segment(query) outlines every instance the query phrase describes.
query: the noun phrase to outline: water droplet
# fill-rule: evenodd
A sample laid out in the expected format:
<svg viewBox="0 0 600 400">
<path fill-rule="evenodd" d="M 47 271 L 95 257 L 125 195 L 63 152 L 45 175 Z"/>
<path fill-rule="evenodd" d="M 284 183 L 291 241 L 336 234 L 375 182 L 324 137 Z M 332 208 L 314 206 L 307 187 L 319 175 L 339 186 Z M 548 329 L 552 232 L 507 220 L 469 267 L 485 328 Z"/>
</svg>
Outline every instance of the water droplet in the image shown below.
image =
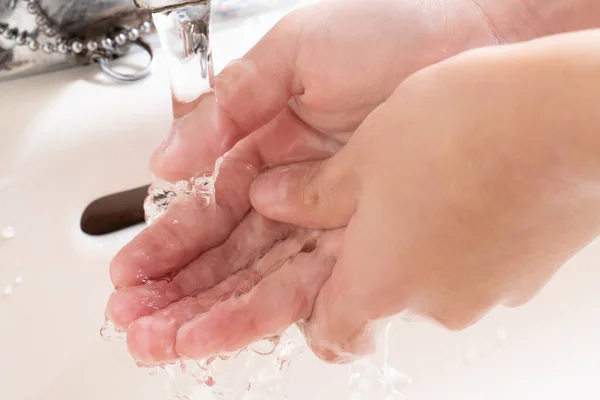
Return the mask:
<svg viewBox="0 0 600 400">
<path fill-rule="evenodd" d="M 498 329 L 496 336 L 497 341 L 501 344 L 503 344 L 507 339 L 507 331 L 504 327 Z"/>
<path fill-rule="evenodd" d="M 2 238 L 7 240 L 10 239 L 14 238 L 16 235 L 16 230 L 11 226 L 5 226 L 0 233 L 0 235 Z"/>
<path fill-rule="evenodd" d="M 203 382 L 209 387 L 210 387 L 214 386 L 216 382 L 214 378 L 211 376 L 210 376 Z"/>
<path fill-rule="evenodd" d="M 9 285 L 5 286 L 3 290 L 3 294 L 6 296 L 7 296 L 13 293 L 13 287 L 10 283 Z"/>
<path fill-rule="evenodd" d="M 110 341 L 116 339 L 124 339 L 126 335 L 124 332 L 119 332 L 111 321 L 106 320 L 102 326 L 100 330 L 100 336 L 106 341 Z"/>
</svg>

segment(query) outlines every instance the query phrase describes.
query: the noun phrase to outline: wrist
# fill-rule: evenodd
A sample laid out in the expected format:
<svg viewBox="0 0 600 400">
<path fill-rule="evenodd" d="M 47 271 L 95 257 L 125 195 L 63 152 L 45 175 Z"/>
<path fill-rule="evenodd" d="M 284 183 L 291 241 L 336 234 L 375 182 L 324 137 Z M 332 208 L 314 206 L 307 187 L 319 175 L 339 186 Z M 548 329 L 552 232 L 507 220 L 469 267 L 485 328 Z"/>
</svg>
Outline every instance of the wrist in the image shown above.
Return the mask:
<svg viewBox="0 0 600 400">
<path fill-rule="evenodd" d="M 495 34 L 499 42 L 510 43 L 534 39 L 539 37 L 600 27 L 600 1 L 596 0 L 507 0 L 502 2 L 495 0 L 471 0 L 479 10 L 493 34 Z"/>
</svg>

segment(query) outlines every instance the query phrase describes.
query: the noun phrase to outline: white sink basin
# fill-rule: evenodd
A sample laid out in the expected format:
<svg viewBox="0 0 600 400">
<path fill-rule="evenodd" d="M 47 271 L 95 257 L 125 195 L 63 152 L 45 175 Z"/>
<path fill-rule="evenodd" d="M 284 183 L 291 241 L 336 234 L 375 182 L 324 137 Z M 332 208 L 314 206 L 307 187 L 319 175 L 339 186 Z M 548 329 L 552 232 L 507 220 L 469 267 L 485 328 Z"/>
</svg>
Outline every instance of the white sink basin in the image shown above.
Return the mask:
<svg viewBox="0 0 600 400">
<path fill-rule="evenodd" d="M 149 183 L 148 158 L 168 130 L 170 119 L 170 93 L 160 51 L 152 77 L 130 85 L 99 83 L 95 67 L 77 69 L 0 84 L 0 227 L 13 226 L 17 236 L 0 242 L 0 398 L 8 400 L 97 400 L 156 400 L 165 398 L 165 376 L 150 376 L 143 370 L 138 370 L 120 342 L 106 343 L 99 338 L 106 299 L 111 291 L 107 267 L 112 255 L 138 231 L 140 227 L 101 237 L 88 237 L 79 230 L 79 219 L 84 208 L 95 198 Z M 498 309 L 475 327 L 460 333 L 449 333 L 437 327 L 419 323 L 395 325 L 392 332 L 391 364 L 414 379 L 405 392 L 405 399 L 529 399 L 600 398 L 596 375 L 600 368 L 600 291 L 596 288 L 600 278 L 600 243 L 595 243 L 572 260 L 530 305 L 516 310 Z M 346 399 L 345 388 L 346 367 L 328 366 L 308 357 L 297 365 L 291 383 L 296 388 L 292 399 Z M 273 21 L 216 32 L 215 53 L 217 71 L 231 58 L 241 55 Z M 10 284 L 11 295 L 1 293 Z M 16 277 L 23 277 L 20 285 L 15 284 Z"/>
</svg>

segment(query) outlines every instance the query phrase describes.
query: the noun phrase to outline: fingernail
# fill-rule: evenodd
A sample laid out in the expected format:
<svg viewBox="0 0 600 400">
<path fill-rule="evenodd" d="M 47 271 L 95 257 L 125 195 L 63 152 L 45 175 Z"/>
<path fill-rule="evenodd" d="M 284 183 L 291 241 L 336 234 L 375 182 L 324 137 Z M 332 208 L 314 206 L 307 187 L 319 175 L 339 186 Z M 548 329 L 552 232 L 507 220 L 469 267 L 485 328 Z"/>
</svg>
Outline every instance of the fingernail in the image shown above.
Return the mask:
<svg viewBox="0 0 600 400">
<path fill-rule="evenodd" d="M 254 68 L 248 60 L 242 59 L 238 59 L 231 62 L 224 68 L 220 74 L 215 77 L 215 81 L 214 90 L 217 102 L 220 104 L 229 102 L 241 86 L 241 85 L 245 78 L 251 74 Z"/>
<path fill-rule="evenodd" d="M 292 167 L 283 167 L 267 171 L 258 176 L 252 184 L 251 191 L 252 202 L 255 207 L 260 208 L 271 208 L 281 206 L 287 197 L 290 180 L 290 176 L 296 168 Z"/>
</svg>

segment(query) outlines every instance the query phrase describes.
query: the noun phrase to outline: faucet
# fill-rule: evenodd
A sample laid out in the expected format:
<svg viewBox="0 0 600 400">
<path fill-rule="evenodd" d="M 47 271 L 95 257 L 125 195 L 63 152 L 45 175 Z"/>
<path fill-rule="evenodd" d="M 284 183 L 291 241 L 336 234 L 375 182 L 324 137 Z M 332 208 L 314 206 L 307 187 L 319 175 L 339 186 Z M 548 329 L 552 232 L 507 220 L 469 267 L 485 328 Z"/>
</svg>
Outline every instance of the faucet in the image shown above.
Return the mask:
<svg viewBox="0 0 600 400">
<path fill-rule="evenodd" d="M 195 4 L 205 4 L 210 3 L 210 0 L 134 0 L 134 4 L 139 8 L 147 10 L 152 13 L 159 12 L 169 9 Z"/>
<path fill-rule="evenodd" d="M 161 48 L 167 62 L 171 84 L 174 111 L 178 109 L 188 108 L 187 105 L 192 104 L 204 93 L 211 88 L 213 75 L 212 56 L 210 43 L 211 35 L 210 29 L 211 23 L 211 0 L 134 0 L 137 7 L 150 11 L 161 43 Z"/>
<path fill-rule="evenodd" d="M 224 23 L 252 16 L 284 6 L 289 6 L 301 0 L 0 0 L 0 81 L 44 73 L 77 65 L 85 65 L 94 61 L 102 67 L 102 63 L 140 49 L 149 50 L 149 46 L 140 46 L 140 42 L 153 43 L 152 28 L 149 13 L 158 14 L 165 13 L 169 10 L 180 16 L 179 27 L 173 26 L 175 30 L 185 29 L 179 33 L 185 40 L 185 45 L 180 43 L 176 47 L 187 57 L 199 50 L 204 53 L 202 73 L 204 77 L 210 75 L 210 59 L 208 44 L 210 19 L 216 23 Z M 209 12 L 212 8 L 212 18 Z"/>
</svg>

